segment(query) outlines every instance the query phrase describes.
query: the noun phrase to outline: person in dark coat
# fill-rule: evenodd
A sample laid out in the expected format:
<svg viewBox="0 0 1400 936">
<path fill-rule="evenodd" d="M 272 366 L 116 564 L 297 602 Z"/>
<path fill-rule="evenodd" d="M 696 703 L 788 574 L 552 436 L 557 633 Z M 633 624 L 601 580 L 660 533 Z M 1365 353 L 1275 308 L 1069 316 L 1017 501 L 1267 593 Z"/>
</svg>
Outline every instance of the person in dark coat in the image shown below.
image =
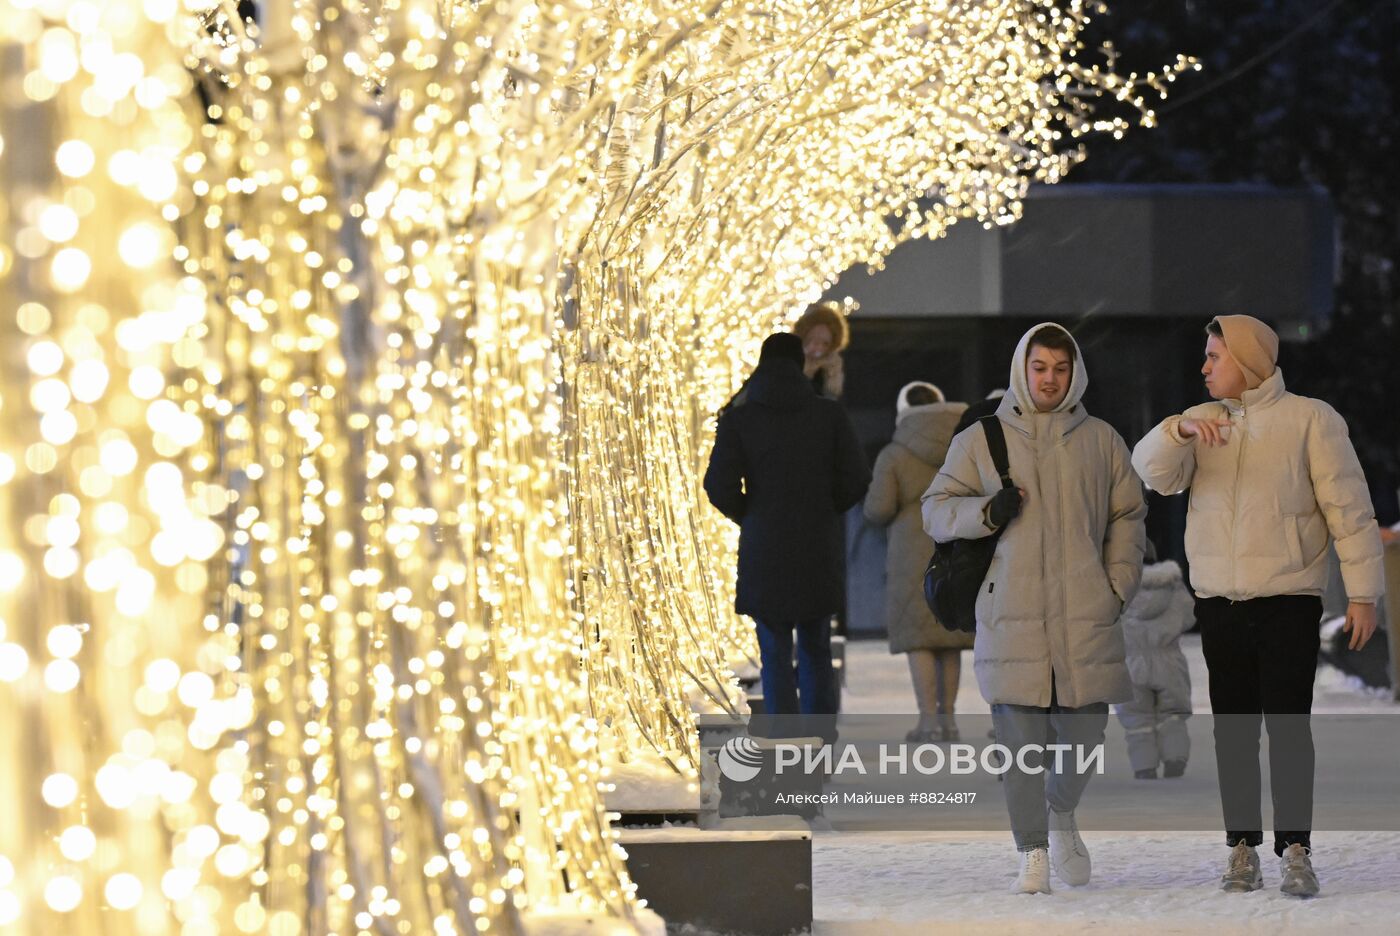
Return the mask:
<svg viewBox="0 0 1400 936">
<path fill-rule="evenodd" d="M 722 411 L 703 487 L 712 504 L 740 527 L 735 611 L 754 618 L 761 652 L 761 677 L 767 713 L 835 715 L 837 688 L 831 657 L 829 620 L 844 604 L 842 514 L 863 499 L 871 474 L 849 417 L 838 403 L 818 396 L 803 372 L 803 341 L 791 332 L 770 335 L 763 343 L 759 363 L 748 383 L 745 400 Z M 797 679 L 793 674 L 794 630 L 797 635 Z"/>
</svg>

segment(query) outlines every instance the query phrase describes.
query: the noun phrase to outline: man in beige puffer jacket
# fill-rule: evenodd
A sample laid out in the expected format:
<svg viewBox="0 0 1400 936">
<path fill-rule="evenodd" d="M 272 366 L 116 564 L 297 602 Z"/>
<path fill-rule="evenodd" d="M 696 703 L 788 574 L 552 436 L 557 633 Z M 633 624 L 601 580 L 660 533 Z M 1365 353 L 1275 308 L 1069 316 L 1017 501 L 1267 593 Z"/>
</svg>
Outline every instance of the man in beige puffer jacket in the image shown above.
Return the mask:
<svg viewBox="0 0 1400 936">
<path fill-rule="evenodd" d="M 1189 489 L 1186 547 L 1207 665 L 1223 811 L 1231 855 L 1221 884 L 1226 891 L 1254 891 L 1263 886 L 1255 847 L 1262 842 L 1258 756 L 1261 718 L 1269 727 L 1276 852 L 1282 860 L 1282 892 L 1311 897 L 1319 888 L 1310 864 L 1314 748 L 1308 720 L 1320 641 L 1321 596 L 1327 584 L 1328 538 L 1335 542 L 1350 603 L 1345 626 L 1355 650 L 1364 645 L 1376 627 L 1375 605 L 1383 590 L 1381 541 L 1367 487 L 1343 419 L 1326 403 L 1286 392 L 1277 362 L 1278 337 L 1268 326 L 1251 316 L 1233 315 L 1214 318 L 1208 326 L 1203 376 L 1213 401 L 1168 418 L 1137 443 L 1132 465 L 1151 489 L 1170 495 Z"/>
<path fill-rule="evenodd" d="M 1107 423 L 1087 415 L 1081 399 L 1089 381 L 1083 357 L 1073 338 L 1060 325 L 1045 323 L 1025 332 L 1012 359 L 1010 389 L 995 413 L 1004 428 L 1012 489 L 1003 489 L 980 423 L 956 435 L 943 465 L 923 498 L 924 529 L 937 541 L 980 538 L 1004 527 L 976 604 L 974 670 L 983 696 L 992 706 L 998 741 L 1015 752 L 1050 741 L 1092 748 L 1103 742 L 1109 704 L 1133 697 L 1118 614 L 1139 588 L 1145 541 L 1145 503 L 1125 442 Z M 1087 884 L 1091 870 L 1088 854 L 1075 826 L 1074 811 L 1090 775 L 1047 758 L 1041 774 L 1033 756 L 1006 773 L 1004 790 L 1022 866 L 1014 890 L 1047 893 L 1049 864 L 1066 884 Z"/>
</svg>

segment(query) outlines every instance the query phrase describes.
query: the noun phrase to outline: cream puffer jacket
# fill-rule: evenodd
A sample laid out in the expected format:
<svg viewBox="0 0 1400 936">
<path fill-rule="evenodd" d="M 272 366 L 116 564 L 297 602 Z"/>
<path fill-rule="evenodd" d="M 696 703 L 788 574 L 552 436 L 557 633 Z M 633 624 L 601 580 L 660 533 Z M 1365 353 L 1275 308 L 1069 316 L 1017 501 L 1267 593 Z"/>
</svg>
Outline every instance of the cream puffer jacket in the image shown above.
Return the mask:
<svg viewBox="0 0 1400 936">
<path fill-rule="evenodd" d="M 1132 698 L 1119 613 L 1139 588 L 1145 542 L 1145 507 L 1141 485 L 1132 470 L 1127 445 L 1107 423 L 1088 415 L 1080 401 L 1088 382 L 1082 353 L 1077 353 L 1071 387 L 1056 412 L 1036 412 L 1024 375 L 1028 339 L 1041 325 L 1023 335 L 1013 358 L 1010 389 L 997 410 L 1006 438 L 1010 477 L 1028 493 L 1021 511 L 1001 535 L 977 601 L 973 669 L 986 702 L 1049 706 L 1053 688 L 1057 703 L 1068 708 Z M 942 468 L 923 497 L 924 527 L 936 541 L 990 535 L 983 509 L 1001 485 L 980 424 L 974 424 L 955 437 Z"/>
<path fill-rule="evenodd" d="M 1327 548 L 1329 536 L 1335 541 L 1349 600 L 1373 604 L 1383 592 L 1382 546 L 1366 482 L 1342 417 L 1325 402 L 1286 392 L 1282 372 L 1277 370 L 1256 389 L 1244 392 L 1241 399 L 1202 404 L 1163 421 L 1138 443 L 1133 454 L 1133 467 L 1152 490 L 1168 495 L 1190 489 L 1186 541 L 1192 587 L 1198 596 L 1238 600 L 1281 595 L 1322 595 L 1327 583 Z M 1180 419 L 1229 419 L 1230 428 L 1225 446 L 1210 447 L 1179 435 Z"/>
<path fill-rule="evenodd" d="M 965 404 L 944 402 L 911 407 L 899 416 L 893 440 L 878 455 L 864 504 L 864 515 L 871 524 L 887 527 L 885 623 L 892 653 L 903 653 L 912 650 L 964 649 L 972 647 L 972 634 L 948 631 L 936 619 L 923 600 L 923 574 L 934 545 L 922 526 L 920 499 L 941 467 Z"/>
</svg>

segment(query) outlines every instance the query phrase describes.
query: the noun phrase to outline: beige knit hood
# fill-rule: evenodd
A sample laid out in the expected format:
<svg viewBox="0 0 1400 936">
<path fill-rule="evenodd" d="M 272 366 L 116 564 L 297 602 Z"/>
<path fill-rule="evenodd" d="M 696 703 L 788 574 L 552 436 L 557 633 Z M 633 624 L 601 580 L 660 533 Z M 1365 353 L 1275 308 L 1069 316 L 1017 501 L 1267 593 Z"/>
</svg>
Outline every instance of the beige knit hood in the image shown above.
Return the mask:
<svg viewBox="0 0 1400 936">
<path fill-rule="evenodd" d="M 1279 345 L 1278 335 L 1262 321 L 1247 315 L 1223 315 L 1215 317 L 1212 321 L 1218 324 L 1223 334 L 1223 340 L 1233 358 L 1239 366 L 1246 380 L 1246 389 L 1252 390 L 1257 388 L 1275 372 Z"/>
</svg>

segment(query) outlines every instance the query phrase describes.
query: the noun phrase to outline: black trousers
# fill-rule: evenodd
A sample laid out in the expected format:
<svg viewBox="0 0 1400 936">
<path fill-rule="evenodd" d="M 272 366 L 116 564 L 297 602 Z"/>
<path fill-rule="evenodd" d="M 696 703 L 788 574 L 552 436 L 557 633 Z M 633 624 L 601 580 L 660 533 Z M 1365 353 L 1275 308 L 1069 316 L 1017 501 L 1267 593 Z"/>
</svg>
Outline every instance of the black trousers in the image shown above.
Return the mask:
<svg viewBox="0 0 1400 936">
<path fill-rule="evenodd" d="M 1208 672 L 1218 776 L 1228 843 L 1232 846 L 1240 842 L 1255 846 L 1262 843 L 1260 748 L 1260 724 L 1267 726 L 1276 855 L 1295 842 L 1310 848 L 1315 757 L 1310 718 L 1320 638 L 1321 598 L 1303 595 L 1284 595 L 1234 602 L 1221 598 L 1196 599 L 1196 610 Z"/>
</svg>

